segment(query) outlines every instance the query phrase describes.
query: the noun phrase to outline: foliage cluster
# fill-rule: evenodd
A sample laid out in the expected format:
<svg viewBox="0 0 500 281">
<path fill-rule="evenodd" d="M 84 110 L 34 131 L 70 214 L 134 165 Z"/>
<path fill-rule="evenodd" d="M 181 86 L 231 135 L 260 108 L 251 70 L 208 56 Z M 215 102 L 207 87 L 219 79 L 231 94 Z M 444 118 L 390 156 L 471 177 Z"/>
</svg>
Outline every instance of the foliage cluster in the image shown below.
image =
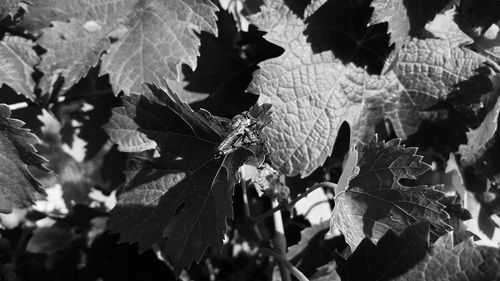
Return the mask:
<svg viewBox="0 0 500 281">
<path fill-rule="evenodd" d="M 495 0 L 227 0 L 4 0 L 0 2 L 0 220 L 0 280 L 394 280 L 500 280 L 500 196 L 500 134 L 500 3 Z"/>
</svg>

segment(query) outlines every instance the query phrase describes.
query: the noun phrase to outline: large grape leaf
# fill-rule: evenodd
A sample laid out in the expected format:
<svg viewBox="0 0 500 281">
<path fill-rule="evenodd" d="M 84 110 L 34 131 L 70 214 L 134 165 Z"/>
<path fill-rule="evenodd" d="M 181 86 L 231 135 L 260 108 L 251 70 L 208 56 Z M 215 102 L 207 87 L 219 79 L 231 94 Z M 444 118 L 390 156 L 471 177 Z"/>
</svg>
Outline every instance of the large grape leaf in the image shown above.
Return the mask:
<svg viewBox="0 0 500 281">
<path fill-rule="evenodd" d="M 394 76 L 381 77 L 368 75 L 365 70 L 351 64 L 345 65 L 328 50 L 315 55 L 303 33 L 306 27 L 303 20 L 298 17 L 281 1 L 266 1 L 266 5 L 261 8 L 262 12 L 253 18 L 252 22 L 267 33 L 265 39 L 286 49 L 280 57 L 261 62 L 249 87 L 249 91 L 260 95 L 259 103 L 272 103 L 276 114 L 275 122 L 265 130 L 271 139 L 271 160 L 284 174 L 295 175 L 300 173 L 304 176 L 309 174 L 322 163 L 331 152 L 338 128 L 344 119 L 354 125 L 359 118 L 365 93 L 376 100 L 366 102 L 366 107 L 379 107 L 377 95 L 396 98 L 401 88 Z M 388 89 L 396 89 L 395 91 L 384 93 Z"/>
<path fill-rule="evenodd" d="M 208 0 L 181 0 L 169 1 L 152 0 L 148 1 L 139 1 L 133 11 L 128 15 L 124 24 L 128 30 L 119 41 L 112 46 L 110 52 L 103 57 L 102 73 L 108 73 L 115 92 L 122 90 L 127 94 L 131 91 L 139 90 L 143 81 L 159 83 L 166 77 L 170 79 L 177 79 L 179 63 L 185 63 L 195 70 L 196 66 L 196 58 L 199 54 L 198 49 L 200 42 L 194 31 L 198 32 L 205 31 L 217 34 L 216 19 L 215 13 L 218 8 Z"/>
<path fill-rule="evenodd" d="M 8 106 L 4 104 L 0 104 L 0 172 L 0 212 L 5 213 L 10 213 L 14 207 L 19 208 L 25 208 L 33 204 L 36 199 L 40 199 L 45 193 L 40 183 L 32 175 L 27 166 L 33 167 L 46 172 L 50 171 L 44 165 L 47 161 L 37 154 L 33 145 L 39 142 L 38 138 L 27 129 L 20 128 L 25 124 L 21 120 L 10 118 L 11 111 Z"/>
<path fill-rule="evenodd" d="M 351 249 L 355 249 L 362 240 L 367 237 L 376 242 L 389 230 L 400 233 L 411 224 L 421 219 L 428 219 L 432 225 L 432 234 L 434 239 L 452 228 L 445 222 L 449 217 L 442 203 L 446 198 L 444 193 L 433 188 L 424 186 L 414 187 L 403 186 L 399 181 L 403 179 L 415 179 L 431 167 L 421 161 L 422 157 L 415 155 L 417 148 L 406 148 L 400 144 L 400 139 L 395 139 L 388 142 L 378 142 L 376 136 L 366 144 L 361 142 L 355 147 L 359 154 L 358 164 L 359 168 L 358 174 L 350 178 L 348 186 L 346 190 L 336 195 L 334 208 L 331 220 L 331 232 L 335 234 L 343 234 Z"/>
<path fill-rule="evenodd" d="M 37 42 L 48 50 L 42 57 L 42 61 L 37 68 L 44 73 L 39 86 L 45 94 L 49 92 L 52 85 L 60 75 L 65 78 L 61 91 L 65 92 L 85 76 L 92 67 L 96 66 L 100 59 L 101 53 L 109 49 L 110 45 L 108 34 L 112 29 L 112 25 L 106 25 L 102 26 L 97 23 L 87 25 L 76 19 L 72 18 L 69 22 L 56 21 L 52 22 L 52 27 L 43 29 L 43 35 Z"/>
<path fill-rule="evenodd" d="M 449 4 L 452 0 L 441 0 L 437 1 L 431 0 L 417 0 L 413 1 L 395 0 L 375 0 L 370 3 L 374 10 L 371 18 L 369 24 L 375 24 L 384 22 L 388 22 L 388 31 L 391 36 L 391 43 L 395 43 L 395 50 L 399 51 L 406 42 L 410 39 L 410 35 L 415 35 L 419 33 L 423 30 L 426 23 L 430 21 Z"/>
<path fill-rule="evenodd" d="M 331 151 L 341 122 L 346 121 L 350 124 L 352 134 L 351 143 L 364 139 L 374 133 L 376 124 L 384 119 L 390 119 L 398 137 L 405 138 L 416 131 L 424 118 L 432 118 L 438 114 L 425 111 L 439 101 L 445 99 L 458 83 L 466 83 L 469 78 L 478 74 L 474 71 L 485 61 L 484 57 L 461 46 L 469 37 L 442 38 L 440 33 L 429 37 L 412 39 L 400 55 L 394 70 L 380 76 L 367 74 L 365 70 L 350 64 L 344 64 L 329 51 L 314 53 L 304 34 L 308 21 L 297 17 L 281 0 L 268 0 L 259 15 L 252 18 L 252 22 L 267 33 L 265 39 L 285 49 L 282 56 L 259 63 L 260 69 L 254 73 L 254 78 L 249 87 L 249 91 L 260 95 L 259 102 L 268 102 L 273 104 L 276 115 L 275 122 L 265 130 L 271 138 L 271 160 L 284 174 L 306 176 L 322 164 Z M 305 9 L 307 15 L 314 14 L 312 7 L 316 7 L 317 1 L 313 1 L 310 8 Z"/>
<path fill-rule="evenodd" d="M 216 16 L 217 7 L 208 0 L 178 0 L 168 1 L 152 0 L 142 1 L 136 0 L 106 1 L 90 0 L 48 1 L 33 1 L 24 24 L 29 29 L 38 30 L 40 26 L 46 28 L 42 30 L 41 45 L 49 50 L 46 56 L 47 62 L 43 63 L 43 70 L 47 71 L 43 87 L 46 91 L 54 76 L 65 75 L 66 84 L 63 91 L 83 77 L 90 66 L 94 65 L 98 62 L 102 52 L 107 52 L 102 61 L 101 74 L 109 74 L 114 91 L 118 94 L 122 89 L 127 95 L 132 91 L 139 91 L 143 82 L 160 83 L 164 77 L 177 80 L 179 64 L 185 63 L 195 70 L 200 41 L 195 32 L 206 31 L 217 35 Z M 110 38 L 117 40 L 110 47 Z M 52 21 L 57 21 L 51 27 L 47 27 Z M 72 62 L 76 55 L 77 60 Z M 78 54 L 73 50 L 79 50 Z"/>
<path fill-rule="evenodd" d="M 486 74 L 477 71 L 487 59 L 483 56 L 463 46 L 473 40 L 460 30 L 454 20 L 455 11 L 451 9 L 442 14 L 437 15 L 434 20 L 425 26 L 428 35 L 411 39 L 399 54 L 397 62 L 394 66 L 393 71 L 402 85 L 405 89 L 404 94 L 400 96 L 393 106 L 385 105 L 395 109 L 388 114 L 398 137 L 405 138 L 417 131 L 418 127 L 424 119 L 433 119 L 438 114 L 428 109 L 435 104 L 448 98 L 450 94 L 457 91 L 462 95 L 476 95 L 481 92 L 483 85 L 476 82 L 480 80 L 489 84 Z"/>
<path fill-rule="evenodd" d="M 410 226 L 398 236 L 392 231 L 387 232 L 375 245 L 368 239 L 363 240 L 354 253 L 345 260 L 339 256 L 336 260 L 337 271 L 343 280 L 391 280 L 395 281 L 412 280 L 448 280 L 452 281 L 465 280 L 498 280 L 500 276 L 500 252 L 497 248 L 481 246 L 476 246 L 471 237 L 455 246 L 452 233 L 448 233 L 438 239 L 433 245 L 429 243 L 429 222 L 421 221 Z"/>
<path fill-rule="evenodd" d="M 108 227 L 114 232 L 121 232 L 120 241 L 138 242 L 140 252 L 157 244 L 179 274 L 182 268 L 190 265 L 194 261 L 199 261 L 208 247 L 221 252 L 223 236 L 226 226 L 226 219 L 233 217 L 231 198 L 238 168 L 250 158 L 260 153 L 242 148 L 219 158 L 214 158 L 214 152 L 227 133 L 226 123 L 202 110 L 196 113 L 167 88 L 163 89 L 150 85 L 151 94 L 123 96 L 123 107 L 115 109 L 109 123 L 105 128 L 113 142 L 118 143 L 121 150 L 138 152 L 156 148 L 160 153 L 160 157 L 154 158 L 150 156 L 139 158 L 135 157 L 128 169 L 127 183 L 110 218 Z M 258 114 L 255 118 L 266 118 L 266 110 L 253 110 Z M 134 127 L 135 132 L 128 128 Z"/>
<path fill-rule="evenodd" d="M 0 84 L 7 84 L 19 94 L 22 94 L 32 100 L 36 97 L 33 93 L 35 86 L 34 80 L 31 76 L 34 70 L 33 67 L 39 62 L 39 58 L 33 49 L 34 43 L 31 41 L 23 38 L 6 35 L 0 43 L 0 60 L 1 64 L 0 69 Z"/>
</svg>

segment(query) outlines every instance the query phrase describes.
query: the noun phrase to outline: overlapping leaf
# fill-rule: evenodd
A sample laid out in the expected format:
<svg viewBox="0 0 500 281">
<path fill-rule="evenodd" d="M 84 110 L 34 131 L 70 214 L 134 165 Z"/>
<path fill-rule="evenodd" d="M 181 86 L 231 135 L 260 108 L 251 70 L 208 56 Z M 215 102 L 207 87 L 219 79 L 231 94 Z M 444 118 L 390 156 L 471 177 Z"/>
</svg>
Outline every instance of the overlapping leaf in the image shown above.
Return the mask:
<svg viewBox="0 0 500 281">
<path fill-rule="evenodd" d="M 385 118 L 390 119 L 397 135 L 404 138 L 415 132 L 424 118 L 430 118 L 437 114 L 425 112 L 430 106 L 445 98 L 457 83 L 461 83 L 478 73 L 474 71 L 486 60 L 482 56 L 462 47 L 468 36 L 456 37 L 450 41 L 448 37 L 440 38 L 438 34 L 431 38 L 416 38 L 411 40 L 401 54 L 394 70 L 380 76 L 368 75 L 365 70 L 350 64 L 344 64 L 329 51 L 314 53 L 304 34 L 309 19 L 302 20 L 289 10 L 286 4 L 278 0 L 269 0 L 262 8 L 262 12 L 253 18 L 253 23 L 266 32 L 265 39 L 284 48 L 285 52 L 279 57 L 259 64 L 260 69 L 254 73 L 254 78 L 249 87 L 249 91 L 260 95 L 259 101 L 272 103 L 278 116 L 267 131 L 271 139 L 271 161 L 284 173 L 290 175 L 302 174 L 307 175 L 320 165 L 331 151 L 340 123 L 346 120 L 351 126 L 352 142 L 364 139 L 373 133 L 376 124 Z M 318 1 L 313 1 L 310 8 L 306 9 L 308 15 L 313 14 Z"/>
<path fill-rule="evenodd" d="M 39 58 L 33 49 L 34 44 L 33 42 L 23 38 L 6 35 L 0 43 L 0 85 L 6 84 L 16 91 L 18 93 L 24 95 L 30 99 L 34 99 L 35 97 L 33 93 L 35 87 L 35 83 L 31 76 L 34 70 L 33 67 L 39 62 Z"/>
<path fill-rule="evenodd" d="M 143 81 L 154 83 L 160 83 L 164 77 L 177 80 L 179 64 L 184 63 L 189 65 L 192 69 L 196 69 L 196 58 L 199 53 L 198 49 L 200 42 L 194 31 L 198 32 L 205 31 L 217 34 L 216 20 L 215 13 L 218 8 L 208 0 L 197 1 L 191 0 L 183 0 L 167 1 L 151 0 L 149 1 L 139 1 L 127 17 L 124 25 L 128 30 L 117 43 L 113 44 L 108 54 L 103 58 L 102 73 L 108 73 L 115 92 L 122 90 L 127 94 L 133 91 L 139 90 Z"/>
<path fill-rule="evenodd" d="M 351 249 L 355 249 L 366 236 L 376 242 L 389 230 L 400 233 L 407 227 L 421 219 L 428 219 L 432 225 L 432 234 L 435 239 L 451 228 L 446 222 L 450 215 L 444 210 L 445 206 L 440 202 L 446 198 L 443 192 L 425 186 L 413 187 L 404 186 L 398 182 L 402 179 L 414 179 L 429 169 L 429 165 L 421 162 L 422 157 L 415 155 L 416 148 L 406 148 L 400 144 L 400 139 L 395 139 L 388 142 L 378 142 L 375 136 L 370 142 L 358 144 L 356 148 L 359 154 L 358 164 L 359 168 L 359 173 L 350 179 L 347 189 L 335 196 L 335 205 L 331 221 L 331 232 L 335 234 L 342 233 Z"/>
<path fill-rule="evenodd" d="M 254 73 L 254 78 L 249 87 L 250 92 L 260 94 L 259 101 L 273 104 L 276 114 L 275 122 L 266 130 L 271 139 L 271 161 L 287 175 L 309 174 L 324 161 L 331 151 L 340 124 L 345 120 L 353 124 L 358 120 L 362 107 L 363 95 L 387 96 L 399 94 L 399 92 L 387 93 L 383 92 L 398 86 L 392 77 L 369 76 L 363 68 L 358 68 L 351 64 L 345 65 L 328 51 L 314 54 L 303 33 L 306 27 L 303 20 L 298 17 L 280 1 L 268 1 L 262 8 L 262 12 L 253 18 L 253 23 L 266 32 L 265 39 L 286 49 L 284 54 L 277 58 L 268 60 L 259 64 L 260 69 Z M 376 102 L 367 102 L 367 106 L 379 106 Z"/>
<path fill-rule="evenodd" d="M 196 69 L 196 58 L 198 54 L 199 39 L 194 32 L 206 31 L 217 34 L 216 15 L 217 7 L 209 1 L 180 0 L 168 1 L 150 0 L 146 1 L 130 0 L 113 1 L 81 0 L 64 1 L 33 1 L 30 11 L 25 21 L 25 27 L 37 31 L 41 27 L 46 27 L 40 40 L 42 46 L 48 49 L 46 60 L 40 68 L 46 72 L 43 84 L 43 90 L 47 91 L 55 76 L 62 74 L 66 81 L 64 89 L 67 89 L 84 76 L 90 67 L 96 64 L 103 52 L 107 52 L 103 59 L 101 74 L 108 74 L 116 94 L 123 90 L 126 94 L 140 90 L 142 82 L 160 83 L 164 77 L 177 80 L 179 64 L 185 63 L 193 69 Z M 110 47 L 110 38 L 119 39 Z M 52 27 L 47 27 L 51 21 L 56 21 Z"/>
<path fill-rule="evenodd" d="M 4 104 L 0 104 L 0 172 L 0 212 L 5 213 L 11 212 L 13 207 L 20 208 L 24 208 L 30 206 L 37 199 L 41 198 L 45 193 L 41 185 L 32 175 L 27 166 L 30 166 L 46 172 L 50 170 L 44 167 L 46 160 L 37 154 L 33 145 L 39 141 L 38 138 L 27 129 L 21 128 L 24 124 L 21 120 L 9 118 L 11 113 L 9 107 Z"/>
<path fill-rule="evenodd" d="M 438 0 L 440 1 L 426 0 L 409 1 L 399 0 L 374 0 L 371 4 L 374 10 L 369 24 L 388 22 L 388 31 L 391 37 L 391 42 L 395 44 L 395 50 L 398 51 L 410 39 L 410 35 L 415 35 L 422 31 L 426 23 L 434 18 L 434 16 L 443 10 L 451 1 L 449 0 Z"/>
<path fill-rule="evenodd" d="M 500 111 L 500 101 L 499 97 L 500 93 L 496 88 L 492 99 L 488 100 L 489 104 L 484 105 L 489 112 L 488 112 L 478 128 L 476 128 L 467 132 L 467 144 L 459 146 L 459 151 L 462 157 L 461 160 L 462 164 L 469 166 L 475 163 L 484 154 L 488 147 L 488 145 L 492 140 L 498 128 L 498 119 Z"/>
<path fill-rule="evenodd" d="M 327 232 L 328 228 L 328 221 L 323 221 L 322 223 L 308 227 L 301 231 L 301 238 L 298 244 L 289 247 L 287 253 L 287 259 L 291 260 L 296 258 L 300 255 L 309 247 L 310 247 L 310 243 L 314 243 L 313 239 L 317 240 L 319 239 L 323 239 Z"/>
<path fill-rule="evenodd" d="M 409 227 L 398 236 L 391 231 L 387 232 L 375 245 L 368 239 L 363 240 L 354 253 L 346 261 L 341 258 L 336 259 L 338 267 L 337 271 L 343 280 L 401 280 L 448 280 L 452 281 L 465 280 L 497 280 L 500 276 L 500 251 L 496 248 L 476 246 L 471 237 L 455 246 L 451 232 L 439 238 L 433 246 L 429 242 L 429 222 L 423 221 L 414 224 Z"/>
<path fill-rule="evenodd" d="M 232 218 L 233 212 L 231 202 L 232 189 L 235 182 L 237 169 L 254 155 L 249 149 L 239 149 L 223 157 L 214 158 L 214 151 L 227 133 L 227 123 L 203 110 L 195 113 L 173 93 L 168 90 L 149 85 L 151 92 L 141 96 L 133 95 L 123 98 L 123 107 L 115 109 L 112 118 L 105 128 L 113 142 L 118 143 L 121 150 L 138 152 L 156 148 L 160 153 L 160 157 L 134 158 L 133 165 L 129 165 L 128 182 L 109 220 L 109 227 L 112 231 L 121 233 L 121 241 L 138 242 L 140 251 L 157 244 L 171 262 L 178 274 L 183 267 L 189 266 L 194 261 L 199 261 L 208 247 L 220 252 L 227 218 Z M 258 109 L 254 111 L 264 118 L 268 114 Z"/>
<path fill-rule="evenodd" d="M 40 87 L 44 93 L 49 92 L 52 85 L 59 76 L 65 78 L 62 90 L 65 92 L 86 75 L 91 68 L 97 65 L 100 59 L 101 53 L 109 49 L 110 45 L 110 41 L 107 35 L 113 27 L 112 25 L 101 25 L 96 22 L 92 24 L 86 24 L 74 18 L 68 22 L 54 21 L 51 27 L 43 30 L 43 35 L 38 42 L 48 51 L 42 56 L 43 60 L 37 68 L 45 74 L 40 81 Z"/>
<path fill-rule="evenodd" d="M 200 51 L 200 55 L 198 58 L 196 70 L 191 70 L 188 65 L 183 65 L 182 69 L 183 83 L 184 87 L 182 96 L 193 96 L 189 100 L 199 100 L 204 99 L 201 103 L 202 107 L 219 116 L 234 116 L 255 103 L 256 96 L 244 93 L 252 77 L 252 72 L 257 68 L 255 63 L 249 57 L 245 58 L 236 44 L 240 37 L 245 38 L 253 35 L 258 32 L 246 32 L 238 33 L 236 25 L 231 15 L 224 11 L 217 12 L 217 18 L 218 38 L 207 32 L 202 32 L 199 37 L 201 42 Z M 272 54 L 275 49 L 280 49 L 262 39 L 262 43 L 267 43 L 266 56 L 268 52 Z M 255 48 L 254 42 L 250 41 L 252 43 L 245 47 Z"/>
</svg>

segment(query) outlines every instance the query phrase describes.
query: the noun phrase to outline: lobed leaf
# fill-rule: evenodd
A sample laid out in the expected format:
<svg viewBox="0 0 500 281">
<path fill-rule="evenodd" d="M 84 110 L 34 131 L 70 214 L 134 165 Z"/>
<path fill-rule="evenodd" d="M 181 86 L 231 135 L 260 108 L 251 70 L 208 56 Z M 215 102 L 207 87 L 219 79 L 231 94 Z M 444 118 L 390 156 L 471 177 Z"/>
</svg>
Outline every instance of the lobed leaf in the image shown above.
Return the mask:
<svg viewBox="0 0 500 281">
<path fill-rule="evenodd" d="M 99 61 L 102 52 L 108 52 L 102 57 L 101 75 L 109 74 L 111 83 L 116 94 L 122 91 L 127 95 L 135 91 L 139 91 L 143 82 L 160 83 L 165 77 L 174 80 L 178 78 L 179 64 L 184 63 L 195 69 L 200 41 L 195 32 L 206 31 L 217 35 L 216 16 L 217 7 L 208 0 L 177 0 L 169 1 L 151 0 L 143 1 L 135 0 L 105 1 L 93 0 L 46 1 L 34 0 L 24 23 L 27 28 L 35 32 L 44 27 L 41 39 L 42 46 L 48 49 L 47 62 L 43 64 L 43 70 L 47 72 L 42 86 L 47 90 L 53 75 L 62 74 L 67 79 L 64 89 L 68 89 L 84 75 L 90 66 L 94 66 Z M 110 37 L 117 41 L 110 46 Z M 78 59 L 74 63 L 75 54 Z M 50 27 L 52 21 L 57 21 Z M 73 51 L 79 50 L 78 55 Z"/>
<path fill-rule="evenodd" d="M 33 67 L 39 63 L 39 58 L 33 49 L 34 44 L 32 41 L 19 37 L 6 35 L 0 43 L 0 84 L 6 84 L 16 91 L 18 94 L 22 94 L 32 100 L 36 99 L 34 93 L 35 84 L 31 75 L 34 71 Z"/>
<path fill-rule="evenodd" d="M 359 168 L 358 174 L 350 178 L 347 189 L 337 194 L 335 198 L 335 207 L 332 214 L 331 223 L 331 232 L 337 234 L 342 233 L 351 249 L 355 249 L 362 240 L 367 237 L 376 242 L 389 230 L 400 233 L 408 226 L 422 219 L 428 219 L 432 225 L 432 234 L 435 239 L 452 228 L 446 222 L 449 216 L 445 209 L 446 198 L 444 193 L 433 188 L 424 186 L 414 187 L 403 186 L 400 182 L 401 179 L 415 179 L 431 167 L 421 161 L 422 157 L 415 155 L 416 148 L 405 148 L 397 138 L 386 143 L 384 141 L 378 142 L 375 136 L 370 142 L 358 144 L 356 148 L 359 154 L 358 164 Z"/>
<path fill-rule="evenodd" d="M 339 257 L 336 261 L 338 266 L 337 271 L 343 280 L 434 280 L 497 280 L 500 276 L 500 253 L 497 248 L 478 246 L 469 238 L 455 246 L 451 232 L 439 238 L 433 246 L 429 242 L 429 222 L 421 221 L 410 226 L 398 236 L 392 231 L 387 232 L 375 245 L 368 239 L 363 240 L 354 253 L 345 260 Z"/>
<path fill-rule="evenodd" d="M 44 167 L 46 160 L 37 154 L 33 145 L 39 142 L 38 138 L 27 129 L 20 128 L 25 124 L 21 120 L 10 118 L 11 111 L 8 106 L 0 103 L 0 171 L 2 171 L 0 175 L 0 213 L 10 213 L 13 208 L 25 208 L 31 206 L 35 200 L 40 199 L 45 193 L 40 183 L 32 175 L 27 166 L 30 166 L 46 172 L 51 171 Z"/>
<path fill-rule="evenodd" d="M 260 94 L 259 103 L 271 103 L 276 113 L 275 122 L 264 130 L 270 138 L 271 160 L 282 172 L 288 175 L 300 174 L 306 176 L 323 163 L 326 157 L 331 153 L 337 132 L 342 122 L 346 121 L 355 125 L 359 119 L 367 121 L 364 116 L 360 116 L 364 96 L 369 95 L 376 99 L 366 103 L 368 108 L 380 106 L 377 96 L 396 97 L 398 91 L 385 92 L 394 89 L 394 77 L 381 77 L 368 75 L 365 70 L 351 64 L 345 65 L 329 51 L 315 54 L 303 33 L 306 27 L 304 21 L 298 17 L 281 1 L 275 1 L 266 1 L 266 5 L 261 8 L 262 12 L 253 18 L 253 23 L 266 32 L 265 39 L 286 49 L 282 56 L 259 63 L 260 69 L 254 73 L 254 77 L 248 89 L 251 93 Z M 384 118 L 379 116 L 377 120 Z"/>
<path fill-rule="evenodd" d="M 304 14 L 310 18 L 301 19 L 281 0 L 268 0 L 257 15 L 252 18 L 252 22 L 267 33 L 265 39 L 284 48 L 284 53 L 279 57 L 260 63 L 248 90 L 259 95 L 259 103 L 272 103 L 276 114 L 275 122 L 265 130 L 270 137 L 271 152 L 270 157 L 273 164 L 285 174 L 306 176 L 323 163 L 332 150 L 339 126 L 343 121 L 347 121 L 351 127 L 351 144 L 366 139 L 375 132 L 375 126 L 385 119 L 390 119 L 397 136 L 405 138 L 416 132 L 423 119 L 436 118 L 440 113 L 428 109 L 438 102 L 444 100 L 459 83 L 466 83 L 468 79 L 477 74 L 476 69 L 480 67 L 485 60 L 483 56 L 461 46 L 470 39 L 466 35 L 449 38 L 449 33 L 433 29 L 436 35 L 411 39 L 401 53 L 394 69 L 382 75 L 369 75 L 365 70 L 350 63 L 345 64 L 329 50 L 316 53 L 304 33 L 311 24 L 310 17 L 316 17 L 315 10 L 321 9 L 320 1 L 313 1 Z M 449 17 L 443 18 L 449 23 Z M 312 28 L 310 32 L 319 30 Z"/>
<path fill-rule="evenodd" d="M 41 79 L 39 86 L 45 94 L 50 92 L 52 85 L 59 76 L 64 77 L 64 83 L 61 89 L 64 93 L 86 75 L 90 69 L 98 64 L 102 53 L 110 48 L 110 41 L 108 35 L 113 26 L 101 25 L 96 22 L 92 24 L 86 24 L 77 19 L 73 18 L 68 22 L 54 21 L 51 27 L 42 30 L 43 34 L 37 42 L 48 51 L 42 55 L 42 61 L 37 68 L 45 74 Z"/>
<path fill-rule="evenodd" d="M 144 81 L 151 83 L 160 83 L 164 77 L 174 80 L 178 78 L 179 64 L 184 63 L 189 65 L 192 69 L 196 69 L 196 58 L 199 54 L 200 40 L 193 31 L 199 32 L 204 31 L 217 34 L 216 18 L 215 14 L 217 7 L 208 0 L 177 0 L 169 1 L 152 0 L 148 1 L 138 1 L 131 13 L 126 16 L 124 26 L 128 31 L 111 48 L 108 54 L 103 57 L 101 74 L 109 73 L 111 83 L 116 94 L 122 90 L 126 94 L 139 90 Z"/>
<path fill-rule="evenodd" d="M 385 22 L 388 22 L 388 31 L 391 35 L 391 43 L 394 43 L 396 52 L 400 50 L 410 38 L 410 36 L 420 33 L 423 30 L 426 23 L 430 21 L 450 3 L 450 0 L 441 0 L 437 1 L 425 0 L 408 1 L 400 0 L 375 0 L 370 3 L 374 10 L 369 25 Z"/>
<path fill-rule="evenodd" d="M 134 158 L 128 169 L 127 183 L 124 191 L 119 197 L 118 203 L 111 215 L 108 226 L 111 231 L 121 233 L 120 242 L 138 242 L 140 252 L 157 244 L 174 267 L 175 272 L 179 274 L 182 268 L 200 260 L 209 246 L 216 251 L 222 251 L 223 235 L 226 229 L 226 219 L 233 217 L 232 202 L 231 197 L 234 185 L 237 180 L 237 169 L 252 157 L 262 158 L 262 150 L 257 147 L 241 148 L 223 157 L 215 159 L 214 151 L 227 134 L 227 122 L 212 116 L 206 111 L 195 112 L 167 88 L 159 88 L 153 85 L 148 85 L 151 92 L 140 95 L 123 96 L 123 107 L 115 109 L 109 123 L 105 128 L 113 142 L 118 143 L 121 150 L 137 152 L 155 148 L 161 153 L 159 157 Z M 135 128 L 135 133 L 129 128 Z M 125 132 L 120 130 L 125 127 Z"/>
</svg>

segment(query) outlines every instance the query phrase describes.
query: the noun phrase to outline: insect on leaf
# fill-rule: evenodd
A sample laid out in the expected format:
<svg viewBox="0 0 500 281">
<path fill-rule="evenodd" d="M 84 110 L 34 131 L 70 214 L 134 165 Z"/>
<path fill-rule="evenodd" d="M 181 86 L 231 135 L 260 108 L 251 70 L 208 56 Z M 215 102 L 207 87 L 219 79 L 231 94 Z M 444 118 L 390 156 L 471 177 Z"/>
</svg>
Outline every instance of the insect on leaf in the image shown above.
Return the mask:
<svg viewBox="0 0 500 281">
<path fill-rule="evenodd" d="M 123 107 L 115 109 L 110 121 L 105 127 L 112 141 L 118 144 L 121 150 L 139 152 L 154 149 L 159 150 L 160 157 L 135 158 L 129 165 L 127 176 L 128 180 L 124 190 L 119 197 L 118 204 L 112 212 L 108 226 L 111 231 L 121 233 L 120 242 L 138 242 L 140 252 L 157 244 L 164 255 L 169 259 L 177 275 L 185 267 L 190 266 L 192 262 L 198 262 L 209 246 L 216 251 L 221 251 L 223 236 L 226 229 L 226 219 L 233 217 L 232 200 L 233 187 L 238 178 L 237 171 L 239 167 L 248 161 L 263 158 L 267 150 L 263 142 L 253 143 L 240 143 L 216 158 L 214 152 L 234 129 L 229 127 L 230 120 L 213 116 L 203 109 L 195 112 L 166 86 L 162 88 L 149 84 L 149 90 L 141 95 L 132 95 L 123 97 Z M 267 120 L 269 107 L 257 107 L 242 115 L 259 120 L 257 127 L 266 124 L 259 122 Z"/>
</svg>

